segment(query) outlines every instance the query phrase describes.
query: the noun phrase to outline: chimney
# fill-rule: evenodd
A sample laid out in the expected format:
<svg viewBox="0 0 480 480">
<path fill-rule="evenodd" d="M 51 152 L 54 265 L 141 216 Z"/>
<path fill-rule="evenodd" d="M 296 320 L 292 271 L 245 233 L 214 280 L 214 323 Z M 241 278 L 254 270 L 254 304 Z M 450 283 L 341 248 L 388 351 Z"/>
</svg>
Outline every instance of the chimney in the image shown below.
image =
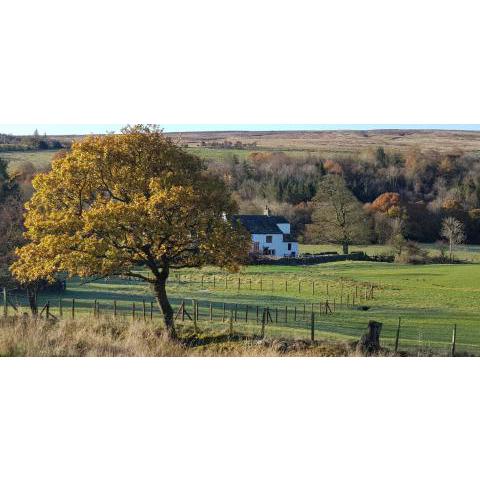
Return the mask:
<svg viewBox="0 0 480 480">
<path fill-rule="evenodd" d="M 266 205 L 264 211 L 264 215 L 269 216 L 270 216 L 270 212 L 271 213 L 269 208 L 268 205 Z"/>
</svg>

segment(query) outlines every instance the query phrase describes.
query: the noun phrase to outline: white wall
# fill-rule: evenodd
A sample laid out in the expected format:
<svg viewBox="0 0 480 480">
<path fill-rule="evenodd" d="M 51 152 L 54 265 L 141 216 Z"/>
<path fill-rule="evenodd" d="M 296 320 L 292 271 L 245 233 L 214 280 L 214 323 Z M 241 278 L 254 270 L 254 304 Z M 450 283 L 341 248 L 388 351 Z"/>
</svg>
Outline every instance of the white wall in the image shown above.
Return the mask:
<svg viewBox="0 0 480 480">
<path fill-rule="evenodd" d="M 265 247 L 271 250 L 275 250 L 275 256 L 282 257 L 286 255 L 290 255 L 293 251 L 298 256 L 298 242 L 283 242 L 283 234 L 271 234 L 272 239 L 272 243 L 266 243 L 266 239 L 267 235 L 263 234 L 252 234 L 252 242 L 259 242 L 259 252 L 262 253 Z M 288 251 L 288 243 L 291 243 L 292 249 Z M 253 244 L 252 249 L 253 251 Z"/>
<path fill-rule="evenodd" d="M 277 225 L 280 230 L 284 233 L 286 234 L 290 234 L 290 224 L 288 223 L 278 223 Z"/>
</svg>

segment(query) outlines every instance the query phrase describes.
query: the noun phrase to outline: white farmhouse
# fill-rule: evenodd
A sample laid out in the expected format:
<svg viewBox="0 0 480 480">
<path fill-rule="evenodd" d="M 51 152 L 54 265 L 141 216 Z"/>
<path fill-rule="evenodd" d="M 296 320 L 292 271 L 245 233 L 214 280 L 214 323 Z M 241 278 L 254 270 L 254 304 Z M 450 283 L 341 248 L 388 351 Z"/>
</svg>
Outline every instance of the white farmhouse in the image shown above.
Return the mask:
<svg viewBox="0 0 480 480">
<path fill-rule="evenodd" d="M 298 243 L 291 233 L 290 224 L 286 218 L 282 216 L 272 216 L 268 207 L 266 207 L 263 215 L 235 215 L 231 220 L 240 222 L 251 234 L 252 238 L 252 252 L 263 255 L 267 255 L 277 257 L 294 257 L 298 255 Z"/>
</svg>

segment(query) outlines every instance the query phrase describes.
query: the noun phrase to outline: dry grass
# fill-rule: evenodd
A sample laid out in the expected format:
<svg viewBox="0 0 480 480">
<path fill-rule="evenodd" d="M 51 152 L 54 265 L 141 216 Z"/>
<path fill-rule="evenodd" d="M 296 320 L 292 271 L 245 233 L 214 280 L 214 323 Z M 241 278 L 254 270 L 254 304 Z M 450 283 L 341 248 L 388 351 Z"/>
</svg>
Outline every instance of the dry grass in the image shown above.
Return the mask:
<svg viewBox="0 0 480 480">
<path fill-rule="evenodd" d="M 215 141 L 220 142 L 226 140 L 234 143 L 238 141 L 246 143 L 257 142 L 258 148 L 281 150 L 302 150 L 314 152 L 321 154 L 350 153 L 357 153 L 367 150 L 372 150 L 379 146 L 392 150 L 404 152 L 412 148 L 419 148 L 423 150 L 434 149 L 443 152 L 455 150 L 461 150 L 465 152 L 478 152 L 480 148 L 480 131 L 410 130 L 386 129 L 384 130 L 354 131 L 349 130 L 325 131 L 286 131 L 264 132 L 188 132 L 181 135 L 182 141 L 192 146 L 199 146 L 202 140 L 209 142 Z M 170 134 L 175 137 L 179 134 Z"/>
<path fill-rule="evenodd" d="M 138 357 L 161 356 L 175 357 L 184 356 L 355 356 L 353 345 L 346 342 L 324 341 L 308 342 L 276 339 L 266 340 L 235 334 L 231 337 L 225 332 L 203 331 L 199 334 L 194 334 L 190 328 L 179 330 L 181 340 L 177 342 L 166 341 L 161 324 L 141 321 L 115 321 L 107 317 L 97 319 L 60 321 L 55 322 L 25 317 L 3 319 L 0 325 L 0 356 L 96 356 L 100 357 L 121 356 L 134 356 Z"/>
</svg>

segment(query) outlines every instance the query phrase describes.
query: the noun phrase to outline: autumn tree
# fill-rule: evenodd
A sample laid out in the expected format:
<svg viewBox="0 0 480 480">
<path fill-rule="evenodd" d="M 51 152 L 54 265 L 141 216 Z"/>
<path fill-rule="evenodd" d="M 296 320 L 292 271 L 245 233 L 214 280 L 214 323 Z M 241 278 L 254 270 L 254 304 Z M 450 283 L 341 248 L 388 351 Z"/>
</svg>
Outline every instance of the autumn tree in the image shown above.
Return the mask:
<svg viewBox="0 0 480 480">
<path fill-rule="evenodd" d="M 248 234 L 240 227 L 225 220 L 223 214 L 230 215 L 236 211 L 236 206 L 222 181 L 208 172 L 199 158 L 187 153 L 155 126 L 138 126 L 124 128 L 121 134 L 88 137 L 72 146 L 71 151 L 53 161 L 51 171 L 37 175 L 33 180 L 34 194 L 26 206 L 27 212 L 25 220 L 27 244 L 17 251 L 19 259 L 13 266 L 13 272 L 22 282 L 43 278 L 52 280 L 58 271 L 81 277 L 124 275 L 140 279 L 151 284 L 164 318 L 167 336 L 176 337 L 172 308 L 166 292 L 166 282 L 172 269 L 203 266 L 209 263 L 235 271 L 246 257 L 250 242 Z"/>
<path fill-rule="evenodd" d="M 453 256 L 453 250 L 456 245 L 461 244 L 465 240 L 464 225 L 457 219 L 453 217 L 448 217 L 443 220 L 442 225 L 441 233 L 442 237 L 448 241 L 449 245 L 449 257 L 451 263 Z"/>
<path fill-rule="evenodd" d="M 403 232 L 407 217 L 406 212 L 401 203 L 399 194 L 395 192 L 385 192 L 377 197 L 368 207 L 368 209 L 372 216 L 374 221 L 374 228 L 376 239 L 379 243 L 391 243 L 398 240 L 399 235 L 403 237 Z"/>
<path fill-rule="evenodd" d="M 8 163 L 0 158 L 0 286 L 7 286 L 11 284 L 12 280 L 9 269 L 14 260 L 14 249 L 23 243 L 22 232 L 22 218 L 23 208 L 18 185 L 9 173 L 7 169 Z"/>
<path fill-rule="evenodd" d="M 313 201 L 314 207 L 312 215 L 312 223 L 309 227 L 310 238 L 316 241 L 322 241 L 330 243 L 341 244 L 344 254 L 348 254 L 349 246 L 355 243 L 363 243 L 369 240 L 370 231 L 367 218 L 360 203 L 347 187 L 342 177 L 337 175 L 327 175 L 319 181 L 316 195 Z"/>
</svg>

